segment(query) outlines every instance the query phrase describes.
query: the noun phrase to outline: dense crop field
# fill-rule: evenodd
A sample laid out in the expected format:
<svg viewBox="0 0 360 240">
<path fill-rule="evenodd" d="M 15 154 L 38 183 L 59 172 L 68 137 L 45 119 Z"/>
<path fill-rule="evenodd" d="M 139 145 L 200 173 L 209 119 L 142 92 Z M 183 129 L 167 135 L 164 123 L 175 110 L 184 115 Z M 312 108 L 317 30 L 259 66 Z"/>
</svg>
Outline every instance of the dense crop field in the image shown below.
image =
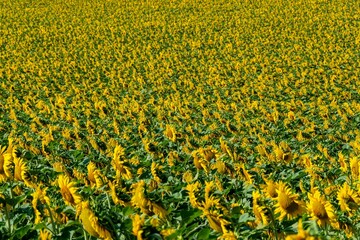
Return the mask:
<svg viewBox="0 0 360 240">
<path fill-rule="evenodd" d="M 0 0 L 0 164 L 0 234 L 2 239 L 279 239 L 357 239 L 360 235 L 360 8 L 358 0 L 240 0 L 123 0 Z"/>
</svg>

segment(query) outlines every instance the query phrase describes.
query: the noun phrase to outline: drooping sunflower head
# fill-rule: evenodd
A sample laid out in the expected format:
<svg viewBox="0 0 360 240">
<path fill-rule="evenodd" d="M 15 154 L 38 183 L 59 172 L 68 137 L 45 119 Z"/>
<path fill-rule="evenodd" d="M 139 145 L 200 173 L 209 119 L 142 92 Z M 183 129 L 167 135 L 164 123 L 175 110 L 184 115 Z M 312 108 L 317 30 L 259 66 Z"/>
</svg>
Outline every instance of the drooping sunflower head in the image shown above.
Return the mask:
<svg viewBox="0 0 360 240">
<path fill-rule="evenodd" d="M 77 192 L 77 190 L 75 182 L 71 182 L 69 178 L 65 175 L 60 175 L 58 178 L 58 184 L 60 188 L 60 192 L 66 204 L 71 205 L 76 205 L 81 202 L 81 197 Z"/>
<path fill-rule="evenodd" d="M 278 195 L 276 199 L 277 200 L 275 213 L 280 214 L 279 219 L 282 220 L 286 217 L 290 219 L 294 218 L 303 213 L 304 211 L 304 203 L 298 200 L 298 195 L 296 194 L 291 193 L 291 189 L 287 187 L 285 183 L 280 182 L 278 186 L 278 190 L 277 191 Z"/>
<path fill-rule="evenodd" d="M 141 215 L 141 216 L 138 214 L 136 214 L 131 217 L 132 221 L 132 226 L 133 226 L 132 230 L 133 236 L 134 234 L 137 238 L 138 239 L 142 239 L 142 232 L 143 234 L 142 226 L 144 225 L 145 219 L 145 215 Z"/>
<path fill-rule="evenodd" d="M 27 168 L 26 164 L 21 158 L 15 157 L 14 160 L 14 178 L 19 181 L 23 181 L 26 185 L 31 186 L 33 186 L 32 185 L 27 176 L 28 166 Z"/>
<path fill-rule="evenodd" d="M 350 159 L 350 165 L 352 177 L 355 179 L 358 179 L 359 177 L 359 162 L 356 156 L 351 158 Z"/>
<path fill-rule="evenodd" d="M 174 142 L 176 141 L 176 130 L 174 126 L 167 124 L 166 127 L 164 134 L 167 138 Z"/>
<path fill-rule="evenodd" d="M 262 185 L 263 192 L 267 198 L 276 199 L 278 195 L 277 191 L 278 187 L 278 184 L 271 180 L 269 180 L 265 179 L 265 183 L 266 184 Z"/>
<path fill-rule="evenodd" d="M 298 223 L 298 232 L 297 234 L 293 234 L 286 236 L 286 240 L 312 240 L 316 239 L 315 237 L 311 237 L 311 236 L 308 231 L 306 231 L 303 227 L 302 220 L 300 219 Z"/>
<path fill-rule="evenodd" d="M 336 219 L 332 205 L 328 202 L 326 201 L 325 197 L 321 196 L 320 192 L 316 189 L 313 194 L 308 194 L 309 199 L 310 201 L 307 206 L 308 210 L 312 217 L 320 226 L 325 226 L 323 225 L 329 224 L 334 220 Z"/>
<path fill-rule="evenodd" d="M 99 224 L 98 219 L 92 210 L 91 210 L 89 202 L 85 201 L 78 204 L 76 209 L 77 213 L 76 215 L 79 219 L 83 226 L 86 231 L 91 235 L 98 238 L 110 240 L 112 237 L 109 231 Z"/>
<path fill-rule="evenodd" d="M 253 212 L 255 216 L 256 220 L 254 221 L 258 224 L 261 224 L 266 225 L 269 223 L 268 218 L 266 215 L 266 211 L 265 207 L 260 205 L 259 200 L 260 202 L 261 195 L 259 191 L 255 191 L 252 193 L 253 201 Z"/>
<path fill-rule="evenodd" d="M 342 211 L 350 212 L 350 213 L 355 210 L 358 209 L 360 203 L 360 199 L 358 195 L 355 191 L 351 189 L 349 185 L 345 182 L 343 186 L 339 189 L 337 196 L 337 198 L 339 202 L 340 207 Z"/>
<path fill-rule="evenodd" d="M 42 230 L 40 230 L 39 236 L 39 240 L 48 240 L 52 239 L 52 235 L 50 231 L 46 229 Z"/>
</svg>

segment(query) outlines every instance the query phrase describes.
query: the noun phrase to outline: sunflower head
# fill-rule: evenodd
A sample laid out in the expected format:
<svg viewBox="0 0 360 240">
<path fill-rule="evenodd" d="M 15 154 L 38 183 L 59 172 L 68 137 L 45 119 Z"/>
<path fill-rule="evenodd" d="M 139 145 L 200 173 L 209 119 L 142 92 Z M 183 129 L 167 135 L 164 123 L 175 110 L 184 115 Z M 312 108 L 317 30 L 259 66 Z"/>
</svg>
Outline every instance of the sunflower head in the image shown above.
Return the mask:
<svg viewBox="0 0 360 240">
<path fill-rule="evenodd" d="M 298 233 L 296 234 L 288 235 L 286 238 L 286 240 L 314 240 L 315 238 L 310 235 L 307 231 L 303 229 L 302 220 L 300 219 L 298 223 Z"/>
<path fill-rule="evenodd" d="M 267 198 L 276 199 L 278 195 L 277 191 L 278 187 L 278 184 L 271 180 L 269 180 L 265 179 L 265 183 L 266 184 L 262 185 L 263 192 Z"/>
<path fill-rule="evenodd" d="M 314 220 L 316 220 L 319 225 L 323 226 L 330 223 L 336 219 L 332 205 L 328 202 L 326 201 L 325 197 L 321 196 L 320 192 L 316 189 L 313 194 L 308 193 L 308 195 L 310 202 L 309 202 L 307 207 L 309 212 Z"/>
<path fill-rule="evenodd" d="M 337 196 L 337 198 L 339 202 L 340 207 L 342 211 L 350 212 L 351 213 L 357 209 L 358 209 L 360 203 L 360 199 L 358 195 L 355 191 L 351 189 L 349 185 L 345 182 L 343 186 L 339 189 Z"/>
<path fill-rule="evenodd" d="M 91 235 L 95 237 L 108 240 L 112 239 L 112 237 L 109 231 L 99 224 L 98 219 L 94 213 L 90 208 L 90 206 L 89 202 L 85 201 L 80 203 L 77 206 L 77 214 L 76 214 L 80 221 L 83 225 L 84 229 Z"/>
<path fill-rule="evenodd" d="M 282 220 L 286 217 L 290 219 L 294 218 L 303 213 L 304 211 L 304 203 L 298 200 L 298 195 L 296 194 L 292 194 L 290 190 L 285 184 L 286 183 L 279 183 L 277 191 L 278 195 L 276 199 L 277 201 L 275 213 L 279 213 L 280 215 L 279 219 Z"/>
<path fill-rule="evenodd" d="M 255 190 L 252 194 L 253 198 L 253 212 L 255 216 L 256 220 L 254 221 L 258 224 L 261 224 L 266 225 L 269 223 L 268 218 L 266 215 L 266 211 L 265 207 L 260 205 L 259 201 L 261 197 L 261 196 L 260 192 L 256 191 Z"/>
<path fill-rule="evenodd" d="M 58 184 L 60 188 L 60 191 L 64 200 L 66 204 L 71 205 L 76 205 L 81 202 L 81 197 L 77 192 L 77 190 L 75 182 L 71 182 L 69 178 L 65 175 L 60 175 L 58 178 Z"/>
</svg>

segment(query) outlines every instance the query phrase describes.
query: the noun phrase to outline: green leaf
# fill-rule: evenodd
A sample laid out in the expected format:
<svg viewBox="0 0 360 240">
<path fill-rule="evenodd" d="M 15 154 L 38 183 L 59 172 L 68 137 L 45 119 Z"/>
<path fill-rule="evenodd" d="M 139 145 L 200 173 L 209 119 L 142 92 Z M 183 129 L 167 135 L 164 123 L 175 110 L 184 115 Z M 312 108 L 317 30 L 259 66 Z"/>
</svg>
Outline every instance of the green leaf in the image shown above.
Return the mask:
<svg viewBox="0 0 360 240">
<path fill-rule="evenodd" d="M 238 220 L 238 223 L 247 223 L 247 222 L 255 220 L 255 218 L 250 216 L 249 213 L 245 213 L 241 215 Z"/>
<path fill-rule="evenodd" d="M 150 234 L 148 237 L 149 240 L 163 240 L 162 236 L 161 235 L 157 233 L 152 233 L 154 234 Z"/>
<path fill-rule="evenodd" d="M 134 211 L 132 207 L 125 207 L 123 210 L 123 214 L 124 216 L 128 216 L 131 215 Z"/>
<path fill-rule="evenodd" d="M 21 239 L 28 233 L 31 228 L 31 225 L 29 224 L 21 227 L 17 227 L 14 232 L 14 239 Z"/>
<path fill-rule="evenodd" d="M 201 229 L 197 235 L 197 239 L 200 240 L 205 240 L 209 239 L 209 234 L 210 236 L 211 229 L 206 227 L 207 228 L 203 228 L 202 231 Z"/>
<path fill-rule="evenodd" d="M 8 204 L 14 207 L 15 206 L 26 200 L 27 196 L 28 195 L 22 195 L 20 196 L 19 196 L 11 198 L 7 198 L 6 200 Z"/>
<path fill-rule="evenodd" d="M 180 213 L 182 220 L 182 224 L 186 225 L 187 224 L 191 223 L 194 219 L 202 215 L 202 211 L 193 209 L 194 210 L 184 210 L 180 212 Z"/>
</svg>

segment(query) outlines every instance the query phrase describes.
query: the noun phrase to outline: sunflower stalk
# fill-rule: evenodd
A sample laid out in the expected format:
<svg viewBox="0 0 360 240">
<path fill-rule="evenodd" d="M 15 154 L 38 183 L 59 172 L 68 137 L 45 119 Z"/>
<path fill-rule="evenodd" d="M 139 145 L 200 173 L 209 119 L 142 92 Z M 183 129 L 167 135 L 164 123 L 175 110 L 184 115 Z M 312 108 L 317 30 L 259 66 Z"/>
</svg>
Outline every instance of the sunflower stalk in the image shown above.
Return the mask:
<svg viewBox="0 0 360 240">
<path fill-rule="evenodd" d="M 55 222 L 50 208 L 48 204 L 46 202 L 45 205 L 47 209 L 49 212 L 50 219 L 52 224 L 52 231 L 55 236 L 59 235 L 58 234 L 57 224 Z"/>
<path fill-rule="evenodd" d="M 5 208 L 4 206 L 7 221 L 7 225 L 10 237 L 12 234 L 12 227 L 10 219 L 10 214 L 8 210 L 7 205 L 5 205 Z"/>
<path fill-rule="evenodd" d="M 88 237 L 86 232 L 84 228 L 83 230 L 84 236 L 84 240 L 88 240 Z"/>
<path fill-rule="evenodd" d="M 274 217 L 273 210 L 271 208 L 267 208 L 267 209 L 270 214 L 271 221 L 272 225 L 272 230 L 274 234 L 275 238 L 275 240 L 278 240 L 278 236 L 276 222 Z"/>
</svg>

